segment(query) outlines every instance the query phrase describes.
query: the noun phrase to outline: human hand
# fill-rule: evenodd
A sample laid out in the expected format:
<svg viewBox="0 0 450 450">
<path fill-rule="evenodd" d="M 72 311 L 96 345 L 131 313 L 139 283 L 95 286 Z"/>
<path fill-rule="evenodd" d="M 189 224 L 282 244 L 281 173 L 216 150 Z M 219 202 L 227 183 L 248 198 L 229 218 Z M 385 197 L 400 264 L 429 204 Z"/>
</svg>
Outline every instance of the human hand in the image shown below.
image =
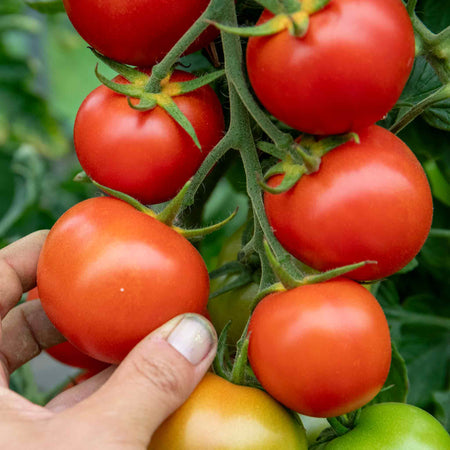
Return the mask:
<svg viewBox="0 0 450 450">
<path fill-rule="evenodd" d="M 0 313 L 2 320 L 0 331 L 0 448 L 45 450 L 62 449 L 68 450 L 84 448 L 108 450 L 129 450 L 146 449 L 153 433 L 163 421 L 185 401 L 204 375 L 213 360 L 217 345 L 217 337 L 213 328 L 203 317 L 191 314 L 176 317 L 145 338 L 136 346 L 119 366 L 112 366 L 84 382 L 60 394 L 44 407 L 36 405 L 8 389 L 10 373 L 37 355 L 41 350 L 62 342 L 64 338 L 53 326 L 45 314 L 39 301 L 29 302 L 16 306 L 22 295 L 35 286 L 37 262 L 47 231 L 38 231 L 0 250 Z"/>
</svg>

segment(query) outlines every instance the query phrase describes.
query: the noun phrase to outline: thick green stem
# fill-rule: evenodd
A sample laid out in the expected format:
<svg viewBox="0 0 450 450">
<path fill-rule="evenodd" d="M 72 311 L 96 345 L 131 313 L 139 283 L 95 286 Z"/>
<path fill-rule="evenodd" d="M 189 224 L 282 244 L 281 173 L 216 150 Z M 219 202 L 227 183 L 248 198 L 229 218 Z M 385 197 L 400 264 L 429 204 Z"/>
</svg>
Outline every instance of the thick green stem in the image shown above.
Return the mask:
<svg viewBox="0 0 450 450">
<path fill-rule="evenodd" d="M 148 92 L 156 93 L 161 91 L 161 82 L 170 72 L 174 65 L 191 44 L 209 25 L 207 21 L 215 21 L 222 17 L 227 1 L 221 0 L 211 0 L 210 4 L 201 16 L 194 24 L 181 38 L 172 48 L 162 61 L 152 68 L 152 74 L 148 83 L 145 89 Z"/>
<path fill-rule="evenodd" d="M 416 38 L 416 54 L 420 54 L 424 56 L 432 67 L 444 85 L 450 83 L 450 26 L 438 34 L 431 32 L 420 20 L 415 14 L 412 14 L 411 18 Z"/>
<path fill-rule="evenodd" d="M 233 139 L 233 147 L 239 150 L 243 163 L 247 181 L 247 192 L 250 198 L 255 220 L 255 231 L 259 225 L 262 231 L 260 238 L 254 241 L 256 251 L 259 255 L 262 263 L 263 276 L 267 271 L 264 264 L 268 262 L 264 250 L 262 234 L 273 250 L 277 259 L 282 263 L 290 274 L 296 277 L 302 276 L 297 267 L 292 263 L 289 255 L 282 247 L 274 235 L 266 216 L 263 202 L 262 191 L 257 181 L 257 177 L 262 178 L 262 171 L 252 133 L 248 105 L 242 101 L 242 94 L 237 91 L 236 86 L 245 86 L 245 90 L 249 94 L 242 70 L 242 51 L 239 37 L 233 35 L 223 34 L 222 39 L 225 58 L 225 69 L 229 86 L 231 118 L 229 132 Z M 233 0 L 228 0 L 229 7 L 223 20 L 233 24 L 236 22 L 235 7 Z M 270 123 L 285 141 L 284 133 L 282 133 L 269 121 Z"/>
<path fill-rule="evenodd" d="M 430 231 L 429 235 L 430 237 L 443 238 L 450 238 L 450 230 L 448 229 L 433 229 L 433 227 Z"/>
<path fill-rule="evenodd" d="M 328 418 L 327 421 L 328 421 L 330 425 L 338 436 L 341 436 L 345 434 L 350 430 L 342 424 L 337 418 Z"/>
<path fill-rule="evenodd" d="M 191 183 L 187 191 L 183 201 L 182 210 L 192 205 L 194 201 L 195 194 L 202 183 L 219 159 L 221 159 L 232 147 L 232 138 L 230 130 L 224 137 L 208 155 L 203 162 L 201 166 L 191 180 Z"/>
</svg>

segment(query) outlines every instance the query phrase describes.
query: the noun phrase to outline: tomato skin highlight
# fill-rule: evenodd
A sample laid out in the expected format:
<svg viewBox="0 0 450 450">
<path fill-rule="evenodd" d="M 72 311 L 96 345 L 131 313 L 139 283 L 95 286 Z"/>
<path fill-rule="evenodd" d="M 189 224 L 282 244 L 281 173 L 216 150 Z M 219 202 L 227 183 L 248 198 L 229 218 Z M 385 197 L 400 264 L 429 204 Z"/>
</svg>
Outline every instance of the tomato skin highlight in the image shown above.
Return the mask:
<svg viewBox="0 0 450 450">
<path fill-rule="evenodd" d="M 151 66 L 162 59 L 171 48 L 194 23 L 208 6 L 209 0 L 194 0 L 173 2 L 165 0 L 62 0 L 70 20 L 77 31 L 91 46 L 104 55 L 119 62 L 139 66 Z M 215 29 L 210 27 L 189 47 L 187 53 L 197 51 L 206 45 L 218 35 Z"/>
<path fill-rule="evenodd" d="M 174 101 L 194 127 L 202 149 L 200 150 L 185 130 L 159 106 L 150 111 L 142 112 L 134 110 L 129 106 L 125 96 L 116 93 L 104 86 L 100 86 L 90 93 L 81 105 L 76 118 L 74 130 L 74 140 L 76 152 L 81 165 L 88 175 L 101 184 L 116 190 L 124 192 L 146 204 L 154 204 L 166 201 L 174 197 L 183 186 L 194 174 L 208 154 L 224 135 L 224 118 L 220 103 L 215 93 L 208 85 L 189 93 L 174 97 Z M 193 75 L 177 70 L 170 79 L 175 83 L 195 79 Z M 127 83 L 123 77 L 117 77 L 116 82 Z"/>
<path fill-rule="evenodd" d="M 415 54 L 414 32 L 407 12 L 401 0 L 332 0 L 324 9 L 311 16 L 309 28 L 305 36 L 300 38 L 292 36 L 287 30 L 272 36 L 249 38 L 247 50 L 247 68 L 251 84 L 258 98 L 271 114 L 288 125 L 303 132 L 322 135 L 337 134 L 361 129 L 381 119 L 396 103 L 411 72 Z M 274 16 L 265 9 L 257 24 L 262 24 Z"/>
<path fill-rule="evenodd" d="M 155 433 L 149 446 L 148 450 L 169 449 L 174 450 L 203 449 L 242 450 L 265 449 L 307 450 L 305 431 L 294 420 L 289 413 L 267 394 L 258 389 L 235 385 L 211 373 L 207 373 L 185 404 L 181 407 L 161 425 Z"/>
<path fill-rule="evenodd" d="M 201 313 L 205 311 L 209 292 L 209 281 L 207 269 L 200 255 L 187 240 L 170 228 L 124 202 L 113 198 L 101 197 L 87 200 L 76 205 L 64 214 L 51 230 L 43 247 L 39 261 L 37 279 L 43 307 L 52 322 L 73 345 L 94 358 L 110 363 L 119 363 L 135 345 L 149 333 L 177 315 L 188 312 Z"/>
<path fill-rule="evenodd" d="M 89 356 L 83 353 L 67 341 L 46 349 L 45 352 L 58 361 L 62 363 L 70 366 L 88 370 L 90 372 L 96 373 L 108 367 L 108 365 Z M 34 288 L 28 292 L 26 299 L 28 302 L 40 298 L 39 293 L 37 288 Z"/>
<path fill-rule="evenodd" d="M 322 283 L 302 286 L 285 292 L 272 294 L 264 298 L 255 309 L 249 325 L 249 361 L 255 374 L 267 392 L 282 404 L 302 414 L 314 417 L 334 417 L 354 410 L 366 404 L 380 391 L 388 375 L 391 359 L 391 345 L 388 325 L 382 309 L 374 297 L 363 287 L 352 280 L 339 279 Z"/>
<path fill-rule="evenodd" d="M 450 450 L 450 436 L 439 422 L 426 411 L 411 405 L 399 403 L 384 403 L 369 406 L 363 409 L 355 428 L 346 434 L 335 439 L 325 446 L 325 450 L 446 450 Z"/>
<path fill-rule="evenodd" d="M 369 264 L 346 275 L 357 280 L 376 280 L 393 274 L 409 263 L 421 249 L 428 235 L 432 223 L 433 208 L 431 192 L 424 170 L 415 156 L 403 142 L 390 132 L 378 126 L 372 126 L 359 133 L 361 144 L 350 142 L 335 149 L 323 157 L 319 171 L 311 175 L 303 176 L 291 190 L 279 195 L 265 194 L 265 207 L 268 218 L 277 238 L 284 247 L 298 259 L 320 271 L 363 261 L 377 261 L 377 264 Z M 269 185 L 279 185 L 282 177 L 277 175 L 269 180 Z"/>
</svg>

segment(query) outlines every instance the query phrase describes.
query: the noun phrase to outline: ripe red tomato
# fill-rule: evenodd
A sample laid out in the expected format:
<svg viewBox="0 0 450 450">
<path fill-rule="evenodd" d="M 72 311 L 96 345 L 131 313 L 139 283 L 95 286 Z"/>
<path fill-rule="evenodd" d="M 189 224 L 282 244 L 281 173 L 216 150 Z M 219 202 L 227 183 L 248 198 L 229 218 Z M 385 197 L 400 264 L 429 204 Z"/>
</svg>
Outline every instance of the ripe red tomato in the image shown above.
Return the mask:
<svg viewBox="0 0 450 450">
<path fill-rule="evenodd" d="M 431 226 L 433 209 L 431 193 L 425 173 L 415 156 L 403 142 L 387 130 L 377 126 L 371 126 L 360 133 L 361 144 L 347 143 L 333 150 L 323 157 L 319 172 L 304 177 L 289 191 L 280 195 L 265 194 L 265 206 L 268 218 L 277 238 L 286 249 L 299 259 L 314 268 L 322 271 L 345 265 L 367 260 L 378 261 L 352 272 L 347 276 L 359 280 L 374 280 L 391 275 L 409 263 L 419 251 L 426 239 Z M 281 176 L 276 176 L 268 181 L 273 186 L 280 184 Z"/>
<path fill-rule="evenodd" d="M 64 214 L 52 228 L 43 247 L 38 264 L 37 280 L 42 304 L 49 318 L 68 340 L 82 351 L 97 359 L 111 363 L 118 363 L 146 335 L 176 315 L 188 312 L 202 313 L 206 308 L 209 291 L 208 272 L 199 254 L 188 241 L 172 229 L 122 201 L 112 198 L 102 197 L 87 200 L 76 205 Z"/>
<path fill-rule="evenodd" d="M 204 378 L 184 404 L 160 426 L 153 436 L 148 450 L 167 449 L 203 449 L 240 450 L 268 449 L 307 450 L 307 444 L 304 430 L 285 409 L 268 395 L 260 390 L 253 388 L 235 385 L 211 373 L 207 373 Z"/>
<path fill-rule="evenodd" d="M 54 346 L 45 350 L 50 356 L 62 363 L 71 366 L 84 369 L 88 369 L 88 371 L 96 373 L 109 366 L 103 362 L 102 362 L 90 357 L 79 350 L 67 341 Z M 40 298 L 37 287 L 27 293 L 27 301 L 29 301 Z"/>
<path fill-rule="evenodd" d="M 190 93 L 174 97 L 174 101 L 193 125 L 202 148 L 198 148 L 184 129 L 159 106 L 147 112 L 134 111 L 128 104 L 126 97 L 112 91 L 104 86 L 100 86 L 91 93 L 82 104 L 77 115 L 74 131 L 74 142 L 79 161 L 86 173 L 99 183 L 128 194 L 147 204 L 161 203 L 173 197 L 193 175 L 211 150 L 224 135 L 224 120 L 221 105 L 215 93 L 209 86 L 205 86 Z M 195 76 L 185 72 L 176 71 L 170 79 L 174 82 L 190 80 Z M 126 83 L 125 79 L 118 77 L 116 81 Z"/>
<path fill-rule="evenodd" d="M 256 308 L 249 324 L 249 361 L 255 374 L 267 392 L 284 405 L 302 414 L 315 417 L 332 417 L 353 411 L 369 402 L 381 389 L 388 375 L 391 358 L 391 345 L 388 325 L 382 309 L 374 297 L 363 287 L 352 280 L 339 279 L 322 283 L 302 286 L 285 292 L 272 294 L 264 298 Z"/>
<path fill-rule="evenodd" d="M 66 11 L 73 25 L 80 35 L 93 47 L 106 56 L 120 62 L 138 66 L 151 66 L 163 58 L 170 49 L 194 23 L 207 7 L 209 0 L 197 0 L 170 2 L 166 0 L 111 0 L 107 1 L 91 0 L 63 0 Z M 209 27 L 188 49 L 188 53 L 201 49 L 219 34 L 213 27 Z"/>
<path fill-rule="evenodd" d="M 338 134 L 365 127 L 378 121 L 392 108 L 402 92 L 412 68 L 415 52 L 414 32 L 409 17 L 401 0 L 332 0 L 323 10 L 311 16 L 309 29 L 304 37 L 294 37 L 287 30 L 272 36 L 249 38 L 247 50 L 247 68 L 252 86 L 257 96 L 270 113 L 293 128 L 312 134 Z M 265 10 L 257 23 L 262 24 L 274 16 Z"/>
</svg>

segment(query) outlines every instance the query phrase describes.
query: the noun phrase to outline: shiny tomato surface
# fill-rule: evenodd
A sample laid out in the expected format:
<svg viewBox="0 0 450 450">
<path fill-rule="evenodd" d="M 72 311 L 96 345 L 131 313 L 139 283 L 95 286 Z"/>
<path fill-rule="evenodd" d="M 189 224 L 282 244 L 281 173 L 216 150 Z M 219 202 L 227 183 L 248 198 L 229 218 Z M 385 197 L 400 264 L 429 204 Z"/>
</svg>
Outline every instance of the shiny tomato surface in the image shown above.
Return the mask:
<svg viewBox="0 0 450 450">
<path fill-rule="evenodd" d="M 354 281 L 343 278 L 322 283 L 302 286 L 288 291 L 272 294 L 264 298 L 255 309 L 249 325 L 249 359 L 252 369 L 266 391 L 286 407 L 305 415 L 316 417 L 333 417 L 350 412 L 368 403 L 381 389 L 388 375 L 391 359 L 391 343 L 388 325 L 382 309 L 374 297 L 363 287 Z"/>
<path fill-rule="evenodd" d="M 252 450 L 259 449 L 270 450 L 307 450 L 305 431 L 284 408 L 263 391 L 253 388 L 235 385 L 211 373 L 207 373 L 204 378 L 184 404 L 160 426 L 153 436 L 148 450 L 190 450 L 194 449 L 199 450 L 219 449 L 224 450 Z"/>
<path fill-rule="evenodd" d="M 424 170 L 411 150 L 397 137 L 381 127 L 372 126 L 359 133 L 361 144 L 350 142 L 339 147 L 324 156 L 319 170 L 315 173 L 301 178 L 293 188 L 280 195 L 265 194 L 265 206 L 268 218 L 276 236 L 283 246 L 297 258 L 314 268 L 321 271 L 363 261 L 377 261 L 352 272 L 347 276 L 359 280 L 376 280 L 393 274 L 409 263 L 419 251 L 427 238 L 432 222 L 433 208 L 431 192 Z M 274 186 L 279 184 L 281 176 L 276 175 L 268 183 Z"/>
<path fill-rule="evenodd" d="M 83 353 L 67 341 L 63 343 L 56 345 L 45 350 L 50 356 L 62 363 L 71 366 L 84 369 L 87 369 L 91 372 L 97 372 L 109 366 L 105 363 L 97 360 Z M 37 287 L 28 292 L 26 300 L 29 301 L 40 298 Z"/>
<path fill-rule="evenodd" d="M 139 66 L 151 66 L 162 59 L 171 48 L 194 23 L 207 7 L 209 0 L 196 0 L 182 1 L 158 0 L 63 0 L 66 11 L 73 25 L 80 35 L 93 47 L 101 53 L 110 58 L 123 63 Z M 216 37 L 218 33 L 215 29 L 210 27 L 191 46 L 188 51 L 192 52 L 200 49 Z"/>
<path fill-rule="evenodd" d="M 118 363 L 146 335 L 173 317 L 186 312 L 201 313 L 205 311 L 209 292 L 209 282 L 207 270 L 201 256 L 188 241 L 172 229 L 120 200 L 104 197 L 88 199 L 76 205 L 64 214 L 52 228 L 43 247 L 39 261 L 37 279 L 42 304 L 51 321 L 71 343 L 94 358 L 111 363 Z"/>
<path fill-rule="evenodd" d="M 250 38 L 247 49 L 247 69 L 252 86 L 258 98 L 271 114 L 295 129 L 312 134 L 337 134 L 360 129 L 378 121 L 392 108 L 400 96 L 412 68 L 415 54 L 414 34 L 410 19 L 402 0 L 332 0 L 325 8 L 311 16 L 308 31 L 304 37 L 295 37 L 286 30 L 271 36 Z M 262 24 L 274 16 L 265 10 L 257 24 Z"/>
<path fill-rule="evenodd" d="M 193 126 L 202 148 L 200 150 L 185 130 L 159 106 L 146 112 L 136 111 L 129 106 L 126 96 L 116 93 L 104 86 L 100 86 L 89 95 L 82 104 L 78 112 L 74 129 L 74 141 L 77 155 L 81 165 L 88 175 L 100 184 L 128 194 L 146 204 L 154 204 L 166 201 L 175 196 L 183 186 L 194 174 L 210 151 L 224 135 L 224 119 L 220 103 L 215 93 L 208 85 L 189 93 L 174 97 L 174 101 Z M 171 77 L 170 82 L 180 82 L 195 79 L 194 75 L 177 70 Z M 117 82 L 126 83 L 125 79 L 118 77 Z"/>
</svg>

